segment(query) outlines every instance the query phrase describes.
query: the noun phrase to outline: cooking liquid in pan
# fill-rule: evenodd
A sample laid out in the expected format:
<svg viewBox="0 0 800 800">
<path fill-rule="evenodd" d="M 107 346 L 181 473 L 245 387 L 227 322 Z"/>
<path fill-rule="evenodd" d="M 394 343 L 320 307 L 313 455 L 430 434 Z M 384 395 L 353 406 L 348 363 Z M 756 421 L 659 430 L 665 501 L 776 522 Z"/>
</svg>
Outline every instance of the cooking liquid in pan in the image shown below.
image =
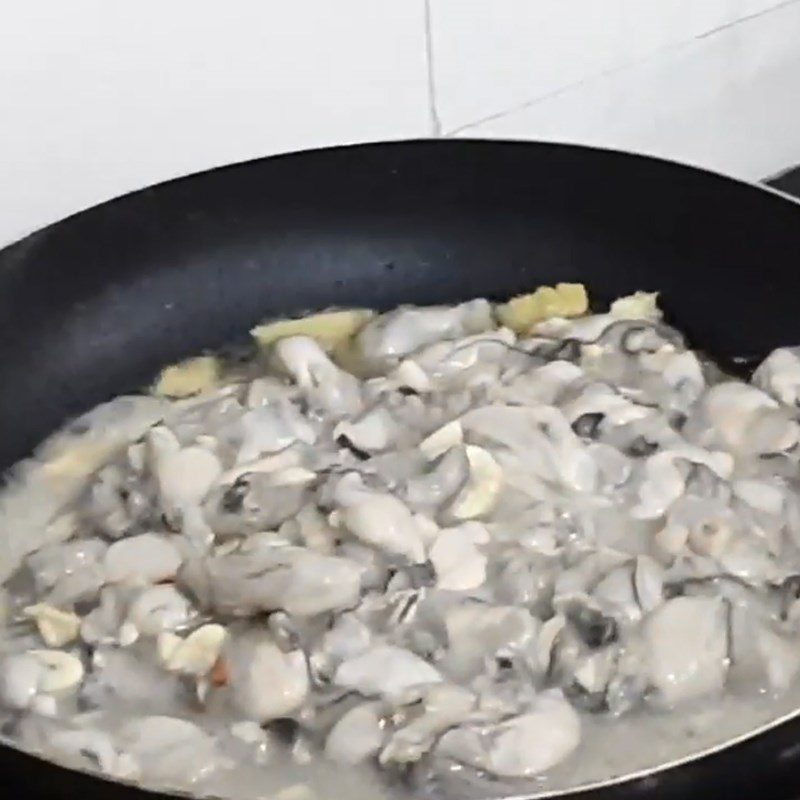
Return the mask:
<svg viewBox="0 0 800 800">
<path fill-rule="evenodd" d="M 120 780 L 232 797 L 325 797 L 331 780 L 351 797 L 482 796 L 562 791 L 656 768 L 734 739 L 793 711 L 800 702 L 800 498 L 797 494 L 799 359 L 795 350 L 778 350 L 756 371 L 752 385 L 729 379 L 662 322 L 652 295 L 625 297 L 604 314 L 588 316 L 583 287 L 562 285 L 493 308 L 485 301 L 375 315 L 365 311 L 337 312 L 254 330 L 259 355 L 235 366 L 207 356 L 164 370 L 151 395 L 115 401 L 76 421 L 19 468 L 0 505 L 8 547 L 0 572 L 6 580 L 0 687 L 7 742 Z"/>
</svg>

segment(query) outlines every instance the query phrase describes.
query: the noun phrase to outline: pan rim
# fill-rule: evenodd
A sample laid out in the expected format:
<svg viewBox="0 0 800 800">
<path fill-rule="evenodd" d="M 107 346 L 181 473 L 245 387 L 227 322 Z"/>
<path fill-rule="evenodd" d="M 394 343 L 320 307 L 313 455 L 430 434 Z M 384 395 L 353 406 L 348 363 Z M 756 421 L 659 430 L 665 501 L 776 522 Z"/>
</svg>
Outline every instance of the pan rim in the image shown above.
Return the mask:
<svg viewBox="0 0 800 800">
<path fill-rule="evenodd" d="M 679 159 L 621 148 L 560 140 L 466 137 L 438 137 L 434 138 L 413 137 L 384 140 L 372 140 L 307 148 L 302 150 L 278 152 L 218 165 L 171 177 L 117 194 L 58 218 L 0 246 L 0 258 L 8 250 L 52 229 L 89 214 L 150 192 L 158 192 L 200 178 L 251 167 L 257 164 L 313 157 L 358 150 L 396 150 L 430 147 L 446 149 L 458 149 L 462 146 L 477 147 L 484 149 L 518 147 L 522 149 L 561 150 L 602 154 L 679 168 L 686 171 L 704 174 L 714 179 L 756 190 L 799 207 L 800 199 L 768 184 L 725 173 L 685 159 Z"/>
</svg>

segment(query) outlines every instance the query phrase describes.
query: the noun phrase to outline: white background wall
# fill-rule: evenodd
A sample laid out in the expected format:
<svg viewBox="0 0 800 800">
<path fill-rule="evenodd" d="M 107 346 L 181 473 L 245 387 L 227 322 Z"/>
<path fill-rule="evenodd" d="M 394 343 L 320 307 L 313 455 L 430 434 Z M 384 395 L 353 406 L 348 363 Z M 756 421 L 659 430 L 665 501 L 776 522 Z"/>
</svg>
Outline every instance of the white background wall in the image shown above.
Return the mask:
<svg viewBox="0 0 800 800">
<path fill-rule="evenodd" d="M 692 162 L 754 180 L 800 161 L 800 0 L 386 0 L 50 0 L 0 1 L 0 244 L 79 209 L 130 190 L 188 172 L 271 153 L 344 142 L 439 135 L 557 139 L 646 152 Z"/>
</svg>

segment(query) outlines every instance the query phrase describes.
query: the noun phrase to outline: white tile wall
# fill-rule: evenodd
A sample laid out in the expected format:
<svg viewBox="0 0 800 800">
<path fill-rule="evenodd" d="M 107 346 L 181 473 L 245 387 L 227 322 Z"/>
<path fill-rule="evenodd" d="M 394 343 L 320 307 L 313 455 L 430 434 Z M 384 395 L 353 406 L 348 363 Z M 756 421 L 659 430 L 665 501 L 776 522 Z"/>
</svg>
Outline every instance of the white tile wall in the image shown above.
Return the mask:
<svg viewBox="0 0 800 800">
<path fill-rule="evenodd" d="M 423 0 L 137 0 L 128 3 L 103 0 L 29 0 L 0 4 L 0 244 L 95 202 L 174 176 L 271 153 L 360 140 L 426 136 L 429 130 Z"/>
<path fill-rule="evenodd" d="M 634 65 L 594 77 L 518 111 L 466 128 L 459 134 L 465 136 L 559 140 L 642 152 L 680 160 L 755 180 L 800 162 L 800 1 L 672 48 Z"/>
<path fill-rule="evenodd" d="M 0 3 L 0 244 L 103 199 L 170 177 L 270 153 L 355 141 L 419 137 L 439 134 L 559 139 L 644 151 L 695 162 L 754 179 L 800 160 L 800 0 L 290 0 L 136 0 L 135 4 L 94 0 L 30 0 Z"/>
<path fill-rule="evenodd" d="M 439 116 L 446 133 L 486 116 L 500 113 L 535 98 L 554 93 L 597 74 L 624 65 L 633 65 L 643 58 L 779 4 L 779 0 L 490 0 L 430 0 L 431 22 Z"/>
</svg>

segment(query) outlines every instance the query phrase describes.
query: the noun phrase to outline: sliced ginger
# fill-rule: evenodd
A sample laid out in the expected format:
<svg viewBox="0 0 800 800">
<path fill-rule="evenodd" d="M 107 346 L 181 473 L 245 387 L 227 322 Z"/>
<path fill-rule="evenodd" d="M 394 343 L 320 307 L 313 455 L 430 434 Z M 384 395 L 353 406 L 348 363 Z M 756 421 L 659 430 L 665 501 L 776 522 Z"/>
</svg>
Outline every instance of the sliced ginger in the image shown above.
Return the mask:
<svg viewBox="0 0 800 800">
<path fill-rule="evenodd" d="M 118 447 L 118 443 L 106 439 L 94 440 L 87 437 L 76 441 L 57 455 L 42 464 L 41 469 L 43 475 L 49 480 L 54 482 L 79 480 L 88 477 L 107 461 Z"/>
<path fill-rule="evenodd" d="M 185 398 L 212 389 L 217 385 L 220 375 L 220 362 L 213 356 L 201 356 L 185 360 L 162 370 L 152 390 L 153 394 L 164 397 L 177 398 Z"/>
<path fill-rule="evenodd" d="M 263 324 L 252 329 L 251 334 L 260 346 L 265 347 L 281 339 L 292 336 L 302 335 L 314 338 L 327 352 L 332 352 L 354 336 L 373 315 L 371 311 L 364 309 L 352 309 L 325 312 L 298 319 L 282 320 Z"/>
<path fill-rule="evenodd" d="M 619 298 L 611 304 L 610 313 L 613 317 L 620 319 L 633 320 L 641 319 L 646 320 L 656 320 L 661 318 L 661 312 L 657 305 L 658 297 L 658 292 L 651 293 L 638 291 L 633 294 Z"/>
<path fill-rule="evenodd" d="M 529 294 L 519 296 L 497 307 L 497 315 L 500 323 L 518 333 L 527 333 L 535 323 L 554 317 L 576 317 L 588 312 L 588 298 L 585 288 L 582 284 L 560 283 L 554 287 L 543 286 Z"/>
</svg>

